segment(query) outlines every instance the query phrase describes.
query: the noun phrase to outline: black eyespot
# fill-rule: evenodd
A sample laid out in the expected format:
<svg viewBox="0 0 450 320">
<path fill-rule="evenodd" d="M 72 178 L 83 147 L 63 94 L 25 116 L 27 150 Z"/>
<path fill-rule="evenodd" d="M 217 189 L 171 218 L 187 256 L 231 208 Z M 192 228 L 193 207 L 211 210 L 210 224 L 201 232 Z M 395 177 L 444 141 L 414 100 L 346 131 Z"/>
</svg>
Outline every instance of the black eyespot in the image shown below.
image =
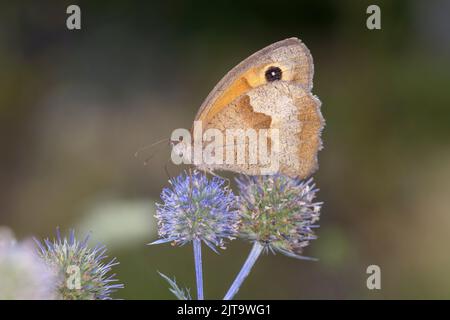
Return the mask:
<svg viewBox="0 0 450 320">
<path fill-rule="evenodd" d="M 268 82 L 272 82 L 277 80 L 281 80 L 282 76 L 282 70 L 278 67 L 277 67 L 272 66 L 268 68 L 265 73 L 265 77 Z"/>
</svg>

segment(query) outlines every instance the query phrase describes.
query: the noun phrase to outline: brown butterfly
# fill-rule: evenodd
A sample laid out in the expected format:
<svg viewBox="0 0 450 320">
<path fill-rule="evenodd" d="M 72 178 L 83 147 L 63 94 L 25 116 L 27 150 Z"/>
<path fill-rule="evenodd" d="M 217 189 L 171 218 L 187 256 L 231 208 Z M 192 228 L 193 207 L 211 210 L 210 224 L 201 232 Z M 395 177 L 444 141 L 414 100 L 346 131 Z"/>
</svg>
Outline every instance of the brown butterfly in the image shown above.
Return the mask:
<svg viewBox="0 0 450 320">
<path fill-rule="evenodd" d="M 279 172 L 288 176 L 304 178 L 312 174 L 318 167 L 317 153 L 322 147 L 321 134 L 324 124 L 320 109 L 321 101 L 311 93 L 314 67 L 311 54 L 306 46 L 297 38 L 290 38 L 270 45 L 255 53 L 240 63 L 224 76 L 207 97 L 197 113 L 191 133 L 195 137 L 176 142 L 171 154 L 181 157 L 185 163 L 192 163 L 202 170 L 208 171 L 225 170 L 251 175 L 272 174 Z M 197 156 L 195 152 L 199 150 L 210 157 Z M 263 151 L 270 157 L 261 161 Z M 210 142 L 205 147 L 203 142 Z M 201 128 L 196 130 L 195 124 Z M 275 158 L 277 166 L 273 165 Z M 232 131 L 230 140 L 228 135 Z M 243 148 L 245 154 L 240 153 Z M 251 142 L 256 139 L 256 143 Z"/>
</svg>

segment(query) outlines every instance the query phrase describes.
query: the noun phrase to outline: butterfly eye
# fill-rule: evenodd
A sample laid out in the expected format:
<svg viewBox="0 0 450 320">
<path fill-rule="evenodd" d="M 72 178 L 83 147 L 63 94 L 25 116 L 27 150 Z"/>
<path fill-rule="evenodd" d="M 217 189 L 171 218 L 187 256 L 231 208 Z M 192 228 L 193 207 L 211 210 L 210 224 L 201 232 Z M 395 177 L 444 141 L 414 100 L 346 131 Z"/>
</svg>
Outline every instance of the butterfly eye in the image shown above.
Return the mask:
<svg viewBox="0 0 450 320">
<path fill-rule="evenodd" d="M 281 80 L 282 76 L 282 70 L 278 67 L 277 67 L 272 66 L 268 68 L 265 73 L 265 77 L 268 82 L 272 82 L 277 80 Z"/>
</svg>

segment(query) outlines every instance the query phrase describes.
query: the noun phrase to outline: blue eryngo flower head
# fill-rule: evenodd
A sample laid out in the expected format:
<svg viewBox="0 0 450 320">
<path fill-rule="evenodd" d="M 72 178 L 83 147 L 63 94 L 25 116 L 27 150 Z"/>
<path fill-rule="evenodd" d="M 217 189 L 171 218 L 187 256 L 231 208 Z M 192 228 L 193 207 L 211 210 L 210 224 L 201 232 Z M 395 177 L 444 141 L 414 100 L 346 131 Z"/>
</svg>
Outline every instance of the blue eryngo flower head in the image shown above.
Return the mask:
<svg viewBox="0 0 450 320">
<path fill-rule="evenodd" d="M 216 246 L 224 248 L 224 240 L 235 238 L 238 225 L 238 215 L 235 196 L 229 187 L 225 186 L 225 180 L 218 177 L 208 178 L 203 174 L 195 170 L 188 173 L 183 173 L 177 177 L 170 180 L 170 187 L 164 188 L 161 194 L 162 203 L 157 203 L 157 211 L 155 216 L 158 222 L 158 232 L 161 239 L 152 244 L 168 242 L 178 245 L 183 245 L 193 240 L 197 239 L 202 241 L 214 250 Z"/>
<path fill-rule="evenodd" d="M 10 299 L 17 300 L 36 300 L 47 300 L 55 298 L 55 288 L 58 280 L 53 270 L 46 265 L 37 255 L 31 242 L 27 241 L 17 242 L 9 229 L 0 226 L 0 300 Z"/>
<path fill-rule="evenodd" d="M 74 230 L 70 231 L 69 237 L 61 237 L 59 230 L 58 228 L 56 238 L 51 241 L 46 238 L 43 243 L 36 240 L 39 249 L 38 252 L 40 256 L 47 265 L 55 269 L 60 279 L 56 289 L 57 299 L 70 300 L 107 300 L 111 299 L 111 294 L 124 285 L 116 283 L 115 274 L 110 274 L 111 268 L 119 263 L 114 259 L 107 262 L 106 247 L 98 245 L 92 248 L 88 246 L 89 236 L 86 236 L 82 241 L 78 241 L 75 236 Z"/>
<path fill-rule="evenodd" d="M 278 174 L 270 176 L 241 176 L 236 179 L 240 191 L 239 202 L 241 221 L 240 233 L 242 237 L 253 241 L 257 241 L 270 251 L 277 251 L 292 257 L 301 258 L 302 249 L 308 245 L 310 240 L 316 239 L 313 229 L 319 226 L 314 224 L 318 221 L 322 203 L 313 201 L 317 191 L 312 179 L 305 181 Z"/>
</svg>

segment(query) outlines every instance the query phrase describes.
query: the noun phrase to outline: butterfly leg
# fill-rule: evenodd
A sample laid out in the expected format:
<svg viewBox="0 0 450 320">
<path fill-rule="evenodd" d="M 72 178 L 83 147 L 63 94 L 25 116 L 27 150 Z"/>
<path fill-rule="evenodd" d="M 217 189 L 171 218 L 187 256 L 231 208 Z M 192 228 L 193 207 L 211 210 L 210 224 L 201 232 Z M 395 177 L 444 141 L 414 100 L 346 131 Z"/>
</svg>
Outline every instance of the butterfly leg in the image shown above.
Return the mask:
<svg viewBox="0 0 450 320">
<path fill-rule="evenodd" d="M 217 174 L 212 170 L 211 170 L 204 168 L 202 169 L 201 169 L 205 174 L 208 173 L 213 176 L 216 177 L 217 177 L 226 181 L 228 186 L 230 186 L 231 182 L 229 178 L 223 177 Z"/>
</svg>

